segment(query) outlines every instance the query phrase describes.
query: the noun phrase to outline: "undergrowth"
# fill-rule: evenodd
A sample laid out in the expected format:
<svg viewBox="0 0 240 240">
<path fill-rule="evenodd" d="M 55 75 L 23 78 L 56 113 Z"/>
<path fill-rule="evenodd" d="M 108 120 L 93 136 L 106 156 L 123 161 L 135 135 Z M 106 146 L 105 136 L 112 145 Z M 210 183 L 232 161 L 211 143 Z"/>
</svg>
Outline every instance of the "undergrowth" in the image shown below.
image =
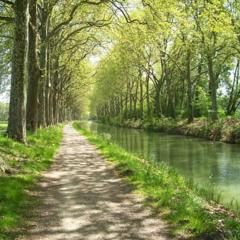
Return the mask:
<svg viewBox="0 0 240 240">
<path fill-rule="evenodd" d="M 61 142 L 62 134 L 62 126 L 57 126 L 44 129 L 39 129 L 36 134 L 28 134 L 28 146 L 14 141 L 4 136 L 0 136 L 0 153 L 3 158 L 3 155 L 8 166 L 12 169 L 12 173 L 8 175 L 4 175 L 0 173 L 0 239 L 14 239 L 17 234 L 18 228 L 20 228 L 23 220 L 24 212 L 28 211 L 33 203 L 33 199 L 31 199 L 26 192 L 36 181 L 40 175 L 40 173 L 48 168 L 52 161 L 55 152 Z"/>
<path fill-rule="evenodd" d="M 123 149 L 100 136 L 95 135 L 81 128 L 81 123 L 74 122 L 74 127 L 89 139 L 90 142 L 96 145 L 107 159 L 115 163 L 119 173 L 127 178 L 136 188 L 140 192 L 145 195 L 146 204 L 150 205 L 168 221 L 173 225 L 173 233 L 177 235 L 181 235 L 189 239 L 240 239 L 240 228 L 239 215 L 228 210 L 216 203 L 217 200 L 212 198 L 216 195 L 210 193 L 208 190 L 200 189 L 193 184 L 164 163 L 158 164 L 141 159 L 127 152 Z"/>
</svg>

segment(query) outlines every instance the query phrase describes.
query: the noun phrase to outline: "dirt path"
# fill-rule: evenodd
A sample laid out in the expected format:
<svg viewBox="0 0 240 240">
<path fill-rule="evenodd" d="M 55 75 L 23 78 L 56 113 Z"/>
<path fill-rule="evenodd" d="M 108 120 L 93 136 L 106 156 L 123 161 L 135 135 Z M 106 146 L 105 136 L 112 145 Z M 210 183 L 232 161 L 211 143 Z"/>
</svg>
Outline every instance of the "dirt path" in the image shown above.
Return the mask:
<svg viewBox="0 0 240 240">
<path fill-rule="evenodd" d="M 131 193 L 131 187 L 119 178 L 112 167 L 100 156 L 95 148 L 84 137 L 79 135 L 69 124 L 64 130 L 64 139 L 58 155 L 55 162 L 51 168 L 44 176 L 33 194 L 40 198 L 43 203 L 29 215 L 30 219 L 34 219 L 35 224 L 21 240 L 39 240 L 43 239 L 56 240 L 121 240 L 162 240 L 173 239 L 167 237 L 167 226 L 158 218 L 152 215 L 151 210 L 143 206 L 141 197 Z"/>
</svg>

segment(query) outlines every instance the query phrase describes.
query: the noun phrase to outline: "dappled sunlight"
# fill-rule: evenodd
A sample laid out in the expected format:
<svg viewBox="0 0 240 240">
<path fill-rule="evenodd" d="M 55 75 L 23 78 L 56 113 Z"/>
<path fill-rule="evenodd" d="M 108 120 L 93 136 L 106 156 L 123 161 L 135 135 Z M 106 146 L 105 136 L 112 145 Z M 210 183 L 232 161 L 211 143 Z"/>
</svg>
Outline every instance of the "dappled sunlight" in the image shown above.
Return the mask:
<svg viewBox="0 0 240 240">
<path fill-rule="evenodd" d="M 36 227 L 29 229 L 25 236 L 19 239 L 49 239 L 53 240 L 68 239 L 85 239 L 89 240 L 102 239 L 107 239 L 112 240 L 121 239 L 125 240 L 130 239 L 168 239 L 168 227 L 159 218 L 153 214 L 151 210 L 143 206 L 144 199 L 132 192 L 133 188 L 118 177 L 114 170 L 113 166 L 108 165 L 104 159 L 97 153 L 98 151 L 92 146 L 70 126 L 67 126 L 64 131 L 64 139 L 61 148 L 54 164 L 51 168 L 43 177 L 34 192 L 40 199 L 41 203 L 33 212 L 29 213 L 30 220 L 34 221 Z"/>
</svg>

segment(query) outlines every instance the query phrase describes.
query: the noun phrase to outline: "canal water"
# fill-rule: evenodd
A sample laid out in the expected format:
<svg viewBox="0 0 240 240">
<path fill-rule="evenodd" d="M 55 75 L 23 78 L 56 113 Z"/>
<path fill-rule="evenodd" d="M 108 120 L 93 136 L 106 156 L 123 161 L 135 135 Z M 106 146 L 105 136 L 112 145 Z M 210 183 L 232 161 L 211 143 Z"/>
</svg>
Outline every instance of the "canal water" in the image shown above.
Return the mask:
<svg viewBox="0 0 240 240">
<path fill-rule="evenodd" d="M 152 132 L 141 130 L 123 128 L 106 125 L 93 122 L 86 122 L 84 127 L 91 131 L 110 138 L 112 142 L 114 142 L 128 151 L 146 159 L 158 162 L 164 161 L 170 166 L 176 169 L 182 175 L 193 180 L 193 182 L 201 186 L 214 186 L 221 194 L 222 201 L 230 203 L 231 202 L 240 204 L 240 145 L 234 145 L 217 142 L 212 142 L 197 138 L 186 137 L 177 135 L 170 135 L 162 133 Z"/>
</svg>

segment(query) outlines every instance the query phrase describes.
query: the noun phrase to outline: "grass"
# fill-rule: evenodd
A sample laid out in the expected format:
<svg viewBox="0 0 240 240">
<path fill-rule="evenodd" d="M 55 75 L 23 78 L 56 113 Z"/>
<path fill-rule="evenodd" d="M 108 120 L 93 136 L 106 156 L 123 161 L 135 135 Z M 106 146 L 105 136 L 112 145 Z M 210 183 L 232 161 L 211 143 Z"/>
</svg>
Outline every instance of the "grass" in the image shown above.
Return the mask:
<svg viewBox="0 0 240 240">
<path fill-rule="evenodd" d="M 0 132 L 3 131 L 5 131 L 7 128 L 7 122 L 1 121 L 0 122 Z"/>
<path fill-rule="evenodd" d="M 42 171 L 46 170 L 50 165 L 54 155 L 61 141 L 62 135 L 62 126 L 58 126 L 54 127 L 50 127 L 45 129 L 39 129 L 36 134 L 28 134 L 28 145 L 24 145 L 14 141 L 4 136 L 0 136 L 0 157 L 2 156 L 7 164 L 14 170 L 14 174 L 8 175 L 0 175 L 0 239 L 15 239 L 18 230 L 21 226 L 23 222 L 25 212 L 29 210 L 34 203 L 34 202 L 26 192 L 26 190 L 33 186 L 36 182 Z"/>
<path fill-rule="evenodd" d="M 173 225 L 173 234 L 180 235 L 190 239 L 231 239 L 233 240 L 240 239 L 240 226 L 239 215 L 228 210 L 215 202 L 215 194 L 211 194 L 211 189 L 208 190 L 200 189 L 187 180 L 165 164 L 156 164 L 139 158 L 127 152 L 123 149 L 100 136 L 95 135 L 81 128 L 81 123 L 74 122 L 74 127 L 89 139 L 90 142 L 96 145 L 107 159 L 115 163 L 120 174 L 125 177 L 136 187 L 137 191 L 145 195 L 146 204 L 152 206 L 156 213 L 161 212 L 162 217 L 168 221 Z"/>
</svg>

